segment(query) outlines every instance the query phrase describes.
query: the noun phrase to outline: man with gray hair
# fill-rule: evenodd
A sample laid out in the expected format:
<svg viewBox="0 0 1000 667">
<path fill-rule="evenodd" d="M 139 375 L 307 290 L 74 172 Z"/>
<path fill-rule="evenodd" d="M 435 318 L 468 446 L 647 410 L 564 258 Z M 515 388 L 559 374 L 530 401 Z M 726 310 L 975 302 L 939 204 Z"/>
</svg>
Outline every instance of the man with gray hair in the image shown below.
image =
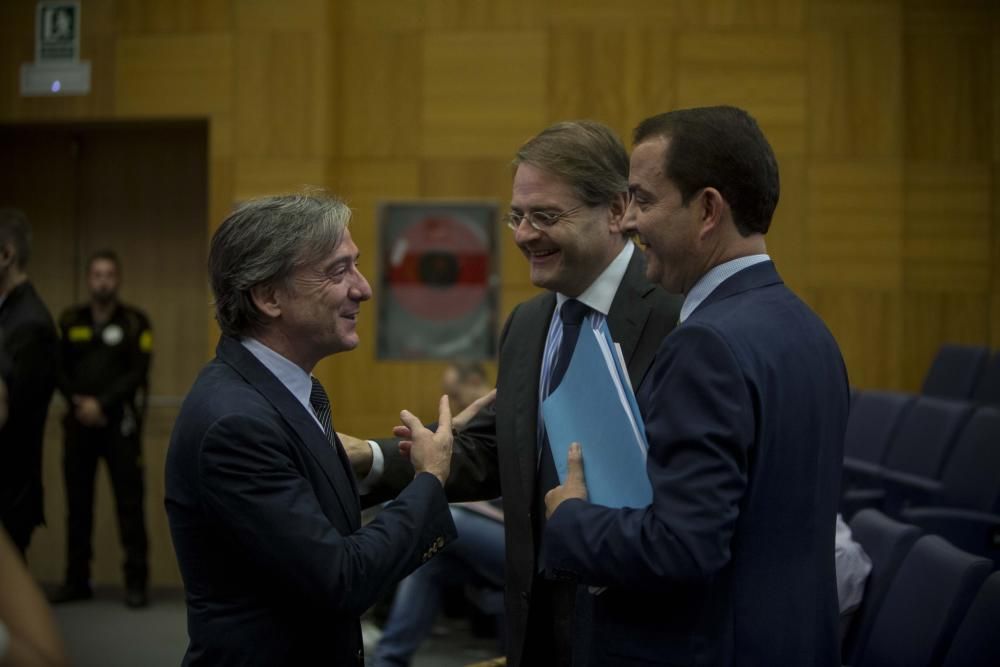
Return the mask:
<svg viewBox="0 0 1000 667">
<path fill-rule="evenodd" d="M 574 633 L 586 629 L 587 588 L 555 579 L 545 570 L 544 495 L 559 483 L 540 412 L 540 403 L 559 383 L 581 329 L 606 323 L 615 341 L 620 343 L 633 389 L 641 387 L 660 343 L 676 322 L 681 302 L 645 279 L 644 259 L 624 233 L 623 222 L 628 203 L 628 156 L 621 142 L 609 127 L 591 120 L 553 124 L 525 143 L 516 154 L 510 211 L 506 219 L 514 241 L 528 262 L 532 284 L 547 291 L 515 307 L 500 336 L 496 403 L 468 423 L 457 436 L 448 493 L 453 501 L 481 499 L 503 495 L 506 549 L 505 594 L 507 658 L 510 665 L 569 665 Z M 384 456 L 383 486 L 392 488 L 409 474 L 393 443 L 382 442 L 378 452 L 352 446 L 352 458 L 363 473 L 372 461 Z M 397 429 L 397 435 L 407 437 L 406 427 Z M 398 655 L 394 664 L 405 664 Z"/>
<path fill-rule="evenodd" d="M 362 528 L 357 484 L 333 427 L 330 403 L 323 386 L 310 374 L 320 359 L 358 346 L 357 320 L 362 302 L 371 298 L 371 289 L 356 265 L 359 253 L 346 226 L 351 212 L 341 201 L 317 196 L 279 196 L 244 203 L 222 223 L 211 241 L 209 268 L 217 319 L 223 332 L 215 358 L 201 372 L 182 407 L 173 432 L 166 464 L 166 504 L 173 540 L 186 590 L 190 644 L 183 664 L 229 665 L 364 664 L 359 616 L 393 584 L 435 554 L 456 536 L 442 486 L 449 472 L 452 445 L 451 420 L 446 396 L 441 399 L 438 431 L 432 433 L 405 409 L 400 416 L 413 432 L 411 455 L 414 474 L 396 500 Z"/>
<path fill-rule="evenodd" d="M 22 555 L 27 551 L 34 528 L 44 522 L 42 476 L 41 468 L 44 430 L 49 406 L 56 382 L 57 334 L 51 315 L 29 280 L 27 269 L 31 246 L 31 230 L 26 215 L 18 209 L 4 208 L 0 210 L 0 352 L 10 360 L 6 375 L 9 417 L 5 425 L 0 426 L 0 522 L 8 531 L 15 545 Z"/>
</svg>

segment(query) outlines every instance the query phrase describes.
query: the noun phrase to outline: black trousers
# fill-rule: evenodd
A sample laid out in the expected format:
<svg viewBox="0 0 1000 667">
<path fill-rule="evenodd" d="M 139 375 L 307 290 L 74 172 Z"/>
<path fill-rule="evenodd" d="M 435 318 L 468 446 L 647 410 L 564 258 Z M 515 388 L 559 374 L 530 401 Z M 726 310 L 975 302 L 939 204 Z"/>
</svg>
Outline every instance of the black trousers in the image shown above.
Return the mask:
<svg viewBox="0 0 1000 667">
<path fill-rule="evenodd" d="M 99 458 L 105 459 L 115 498 L 120 539 L 125 552 L 124 571 L 126 586 L 130 589 L 145 588 L 148 582 L 148 544 L 144 513 L 144 473 L 139 432 L 123 435 L 118 421 L 105 427 L 92 428 L 81 425 L 69 417 L 64 423 L 65 441 L 63 465 L 68 509 L 67 532 L 67 584 L 84 584 L 90 580 L 95 480 Z"/>
</svg>

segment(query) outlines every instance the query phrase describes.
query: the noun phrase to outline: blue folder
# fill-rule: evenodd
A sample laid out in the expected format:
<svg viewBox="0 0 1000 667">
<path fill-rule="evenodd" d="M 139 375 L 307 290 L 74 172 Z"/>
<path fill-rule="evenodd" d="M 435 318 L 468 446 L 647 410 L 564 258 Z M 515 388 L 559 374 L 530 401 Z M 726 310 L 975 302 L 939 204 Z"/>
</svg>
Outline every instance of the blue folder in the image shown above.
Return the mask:
<svg viewBox="0 0 1000 667">
<path fill-rule="evenodd" d="M 590 502 L 614 508 L 628 507 L 641 508 L 652 504 L 652 491 L 646 471 L 646 444 L 644 426 L 625 370 L 621 366 L 605 323 L 597 332 L 587 326 L 582 329 L 568 368 L 559 386 L 542 404 L 542 412 L 556 468 L 561 482 L 565 481 L 569 446 L 573 441 L 581 443 L 585 478 Z M 611 347 L 610 362 L 602 351 L 598 335 Z M 621 394 L 613 381 L 616 374 L 624 388 Z"/>
</svg>

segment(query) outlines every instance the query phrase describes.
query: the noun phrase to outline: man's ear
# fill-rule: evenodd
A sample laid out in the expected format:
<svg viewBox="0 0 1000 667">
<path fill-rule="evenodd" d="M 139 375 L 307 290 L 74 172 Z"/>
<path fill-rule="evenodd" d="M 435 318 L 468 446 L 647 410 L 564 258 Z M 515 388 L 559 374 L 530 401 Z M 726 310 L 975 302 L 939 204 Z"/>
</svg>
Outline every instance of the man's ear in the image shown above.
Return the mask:
<svg viewBox="0 0 1000 667">
<path fill-rule="evenodd" d="M 700 229 L 699 239 L 703 240 L 718 230 L 724 219 L 727 205 L 720 192 L 715 187 L 705 187 L 698 197 Z"/>
<path fill-rule="evenodd" d="M 6 243 L 0 244 L 0 267 L 7 267 L 14 264 L 15 252 L 12 243 Z"/>
<path fill-rule="evenodd" d="M 251 297 L 255 306 L 261 313 L 270 318 L 278 318 L 281 314 L 281 303 L 277 288 L 272 284 L 259 284 L 252 287 L 250 291 Z"/>
<path fill-rule="evenodd" d="M 612 233 L 619 234 L 623 231 L 624 220 L 628 204 L 628 193 L 621 192 L 616 194 L 609 205 L 609 209 L 611 217 L 609 228 Z"/>
</svg>

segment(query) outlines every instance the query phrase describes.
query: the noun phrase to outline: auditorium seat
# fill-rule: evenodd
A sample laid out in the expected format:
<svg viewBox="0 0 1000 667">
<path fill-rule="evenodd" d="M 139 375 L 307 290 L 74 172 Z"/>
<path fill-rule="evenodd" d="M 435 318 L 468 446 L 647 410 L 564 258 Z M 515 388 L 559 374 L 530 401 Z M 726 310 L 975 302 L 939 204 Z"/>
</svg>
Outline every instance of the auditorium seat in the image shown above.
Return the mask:
<svg viewBox="0 0 1000 667">
<path fill-rule="evenodd" d="M 989 348 L 982 346 L 976 346 L 947 344 L 941 346 L 925 376 L 921 391 L 922 395 L 961 400 L 970 400 L 989 356 Z"/>
<path fill-rule="evenodd" d="M 925 535 L 916 542 L 901 564 L 875 616 L 868 640 L 857 655 L 855 667 L 921 667 L 941 664 L 964 617 L 981 586 L 992 570 L 991 561 L 961 551 L 938 536 Z"/>
<path fill-rule="evenodd" d="M 944 667 L 995 667 L 1000 664 L 1000 638 L 997 633 L 1000 616 L 1000 572 L 995 572 L 984 582 L 952 641 L 944 661 Z"/>
<path fill-rule="evenodd" d="M 976 387 L 973 392 L 973 400 L 979 403 L 1000 406 L 1000 352 L 996 352 L 985 365 Z"/>
<path fill-rule="evenodd" d="M 867 509 L 858 513 L 849 523 L 854 538 L 862 546 L 872 562 L 872 569 L 867 580 L 861 604 L 844 641 L 842 656 L 845 664 L 852 664 L 866 644 L 875 618 L 900 565 L 922 532 L 919 528 L 892 520 L 876 510 Z"/>
</svg>

